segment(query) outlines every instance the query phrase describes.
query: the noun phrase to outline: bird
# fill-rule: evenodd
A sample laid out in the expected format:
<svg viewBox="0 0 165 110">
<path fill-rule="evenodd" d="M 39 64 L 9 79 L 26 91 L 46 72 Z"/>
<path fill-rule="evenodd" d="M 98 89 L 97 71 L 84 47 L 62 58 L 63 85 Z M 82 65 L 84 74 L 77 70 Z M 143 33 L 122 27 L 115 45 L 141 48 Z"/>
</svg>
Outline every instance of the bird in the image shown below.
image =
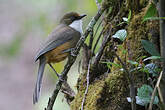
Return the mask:
<svg viewBox="0 0 165 110">
<path fill-rule="evenodd" d="M 57 63 L 62 61 L 68 57 L 71 51 L 76 45 L 80 38 L 83 33 L 82 26 L 82 18 L 83 18 L 87 15 L 85 14 L 81 15 L 76 12 L 68 12 L 70 13 L 66 13 L 61 19 L 60 22 L 56 27 L 53 32 L 49 35 L 45 43 L 41 47 L 38 52 L 34 60 L 37 61 L 39 60 L 39 65 L 37 78 L 33 95 L 33 104 L 37 103 L 39 99 L 41 89 L 41 85 L 44 71 L 46 64 L 49 64 L 50 67 L 56 72 L 51 64 L 53 63 Z M 56 73 L 57 75 L 58 77 L 58 74 Z"/>
</svg>

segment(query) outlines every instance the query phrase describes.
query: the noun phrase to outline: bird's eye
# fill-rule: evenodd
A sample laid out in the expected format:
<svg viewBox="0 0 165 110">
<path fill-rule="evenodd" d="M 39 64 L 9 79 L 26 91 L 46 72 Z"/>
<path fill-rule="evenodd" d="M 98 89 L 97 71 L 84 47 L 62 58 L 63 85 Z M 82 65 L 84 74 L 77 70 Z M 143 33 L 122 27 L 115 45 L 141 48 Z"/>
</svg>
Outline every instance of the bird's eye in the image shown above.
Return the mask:
<svg viewBox="0 0 165 110">
<path fill-rule="evenodd" d="M 72 21 L 76 20 L 76 18 L 77 17 L 73 16 L 71 18 Z"/>
</svg>

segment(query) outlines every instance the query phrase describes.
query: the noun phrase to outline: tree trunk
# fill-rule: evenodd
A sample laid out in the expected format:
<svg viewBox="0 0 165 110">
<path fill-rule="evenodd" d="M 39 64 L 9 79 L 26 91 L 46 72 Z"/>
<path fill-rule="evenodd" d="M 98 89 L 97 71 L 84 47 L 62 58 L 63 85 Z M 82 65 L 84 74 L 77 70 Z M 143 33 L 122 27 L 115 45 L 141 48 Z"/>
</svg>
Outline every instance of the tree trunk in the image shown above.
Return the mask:
<svg viewBox="0 0 165 110">
<path fill-rule="evenodd" d="M 160 40 L 161 54 L 162 58 L 164 58 L 165 59 L 165 20 L 160 20 Z M 163 101 L 164 101 L 165 101 L 165 60 L 163 62 L 163 73 L 162 78 L 160 83 L 160 87 L 163 97 Z M 160 5 L 159 16 L 161 17 L 165 17 L 165 0 L 160 0 Z M 165 104 L 164 107 L 165 109 Z M 164 102 L 161 102 L 163 103 L 164 103 Z"/>
</svg>

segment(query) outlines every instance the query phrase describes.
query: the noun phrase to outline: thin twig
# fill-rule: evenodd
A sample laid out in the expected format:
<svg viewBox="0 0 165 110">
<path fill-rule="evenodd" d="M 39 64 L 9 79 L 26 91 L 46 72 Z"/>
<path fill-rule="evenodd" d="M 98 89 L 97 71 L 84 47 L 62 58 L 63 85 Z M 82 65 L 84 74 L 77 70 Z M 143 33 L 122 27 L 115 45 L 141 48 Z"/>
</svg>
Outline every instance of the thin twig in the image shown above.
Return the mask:
<svg viewBox="0 0 165 110">
<path fill-rule="evenodd" d="M 81 67 L 80 69 L 81 63 L 81 58 L 80 61 L 78 63 L 78 72 L 80 75 Z"/>
<path fill-rule="evenodd" d="M 160 99 L 160 101 L 164 103 L 164 101 L 162 93 L 160 87 L 158 85 L 157 90 L 158 88 L 158 92 Z"/>
<path fill-rule="evenodd" d="M 102 34 L 103 34 L 104 29 L 103 28 L 99 35 L 97 39 L 93 49 L 93 53 L 94 53 L 98 43 L 100 39 Z"/>
<path fill-rule="evenodd" d="M 57 81 L 55 90 L 54 90 L 52 95 L 49 99 L 48 103 L 47 108 L 44 109 L 47 110 L 53 110 L 53 106 L 57 96 L 60 90 L 63 83 L 63 81 L 65 78 L 66 80 L 66 77 L 68 73 L 68 72 L 75 61 L 77 57 L 77 56 L 79 53 L 79 51 L 85 40 L 93 28 L 96 23 L 107 7 L 103 8 L 100 8 L 97 13 L 95 17 L 94 16 L 88 25 L 87 28 L 85 32 L 78 42 L 74 50 L 73 50 L 71 55 L 68 60 L 66 65 L 65 66 L 63 71 L 61 75 L 61 79 L 64 79 L 62 80 L 59 80 Z"/>
<path fill-rule="evenodd" d="M 134 82 L 132 78 L 132 76 L 126 65 L 120 58 L 116 53 L 115 51 L 114 54 L 117 58 L 120 63 L 121 63 L 123 68 L 127 74 L 130 85 L 130 92 L 131 102 L 131 106 L 132 110 L 136 110 L 136 104 L 135 91 Z"/>
<path fill-rule="evenodd" d="M 149 109 L 147 110 L 152 110 L 152 106 L 155 98 L 157 88 L 159 87 L 160 81 L 162 77 L 163 72 L 163 70 L 160 74 L 156 84 L 153 92 L 152 93 L 151 102 L 150 100 Z"/>
<path fill-rule="evenodd" d="M 81 106 L 81 110 L 83 110 L 84 105 L 86 97 L 88 92 L 89 84 L 89 78 L 90 66 L 91 61 L 90 59 L 88 66 L 87 77 L 86 75 L 87 84 L 86 88 L 82 102 Z"/>
<path fill-rule="evenodd" d="M 61 91 L 66 94 L 70 96 L 70 97 L 74 97 L 76 94 L 75 93 L 66 81 L 65 80 L 64 87 L 61 88 Z"/>
<path fill-rule="evenodd" d="M 95 34 L 94 32 L 94 37 L 95 37 L 101 25 L 103 20 L 101 20 L 96 29 Z"/>
<path fill-rule="evenodd" d="M 94 39 L 93 32 L 93 28 L 92 31 L 90 33 L 90 37 L 89 46 L 88 46 L 90 50 L 92 49 L 93 39 Z"/>
<path fill-rule="evenodd" d="M 87 70 L 89 62 L 90 59 L 92 55 L 91 51 L 88 46 L 84 43 L 83 48 L 83 56 L 82 61 L 83 59 L 82 68 L 83 70 Z"/>
<path fill-rule="evenodd" d="M 164 32 L 165 28 L 165 20 L 163 19 L 162 18 L 159 22 L 160 26 L 159 25 L 160 31 L 160 41 L 161 53 L 160 51 L 161 55 L 162 58 L 165 59 L 165 30 Z M 162 67 L 163 71 L 162 79 L 160 83 L 160 87 L 162 94 L 164 102 L 165 100 L 165 60 L 164 60 L 163 61 Z M 165 0 L 159 0 L 159 7 L 158 5 L 159 9 L 159 17 L 165 17 L 165 8 L 164 3 L 165 5 Z M 163 105 L 162 109 L 165 109 L 165 104 L 161 104 Z"/>
<path fill-rule="evenodd" d="M 65 94 L 65 96 L 64 96 L 66 99 L 68 104 L 70 104 L 70 103 L 74 98 L 76 94 L 67 82 L 66 80 L 63 84 L 63 86 L 61 88 L 61 92 Z"/>
<path fill-rule="evenodd" d="M 95 0 L 96 2 L 96 4 L 99 10 L 100 6 L 101 7 L 98 1 L 99 0 Z"/>
<path fill-rule="evenodd" d="M 111 27 L 104 36 L 105 39 L 104 40 L 100 49 L 99 50 L 99 51 L 96 55 L 94 62 L 94 66 L 97 67 L 103 53 L 104 49 L 105 48 L 108 41 L 109 41 L 109 36 L 111 31 Z"/>
</svg>

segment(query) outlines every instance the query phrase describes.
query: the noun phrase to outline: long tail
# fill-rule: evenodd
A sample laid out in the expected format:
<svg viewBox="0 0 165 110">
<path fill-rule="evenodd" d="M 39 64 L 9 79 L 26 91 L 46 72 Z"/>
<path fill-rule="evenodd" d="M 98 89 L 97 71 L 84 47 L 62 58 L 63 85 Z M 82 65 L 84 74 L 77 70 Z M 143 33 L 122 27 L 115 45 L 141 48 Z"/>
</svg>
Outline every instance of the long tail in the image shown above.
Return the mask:
<svg viewBox="0 0 165 110">
<path fill-rule="evenodd" d="M 40 58 L 40 62 L 39 66 L 37 79 L 35 87 L 35 90 L 33 94 L 33 104 L 37 103 L 39 98 L 41 86 L 43 74 L 46 62 L 46 58 L 44 57 L 42 57 Z"/>
</svg>

